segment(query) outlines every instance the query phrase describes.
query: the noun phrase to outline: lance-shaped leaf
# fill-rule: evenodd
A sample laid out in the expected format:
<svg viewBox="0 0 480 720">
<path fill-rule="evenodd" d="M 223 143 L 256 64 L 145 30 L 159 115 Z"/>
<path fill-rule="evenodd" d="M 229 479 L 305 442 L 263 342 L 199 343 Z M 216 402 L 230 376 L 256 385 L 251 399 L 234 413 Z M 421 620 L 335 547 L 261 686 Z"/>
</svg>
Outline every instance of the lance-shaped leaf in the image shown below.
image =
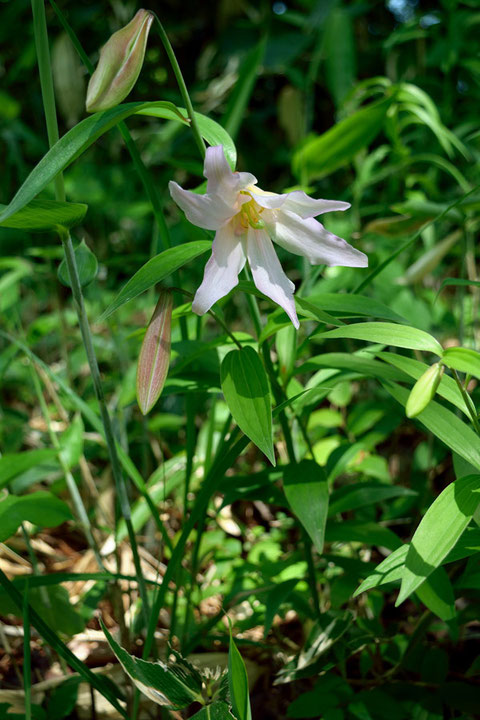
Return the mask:
<svg viewBox="0 0 480 720">
<path fill-rule="evenodd" d="M 233 350 L 226 355 L 221 366 L 221 385 L 227 405 L 237 425 L 267 457 L 271 463 L 275 465 L 273 442 L 272 413 L 270 391 L 264 367 L 257 353 L 253 348 L 247 346 L 239 350 Z"/>
<path fill-rule="evenodd" d="M 119 104 L 130 92 L 138 79 L 144 60 L 146 45 L 150 28 L 155 16 L 146 10 L 140 9 L 131 21 L 123 28 L 113 34 L 101 50 L 98 65 L 90 79 L 87 91 L 86 106 L 87 112 L 95 112 L 109 109 Z"/>
<path fill-rule="evenodd" d="M 139 659 L 131 655 L 116 642 L 100 619 L 101 626 L 111 648 L 125 671 L 131 678 L 139 690 L 156 703 L 174 709 L 184 708 L 194 702 L 203 702 L 202 695 L 202 678 L 196 669 L 175 653 L 176 661 L 171 663 L 165 663 L 161 661 L 151 662 Z"/>
<path fill-rule="evenodd" d="M 414 534 L 406 557 L 400 592 L 396 604 L 398 605 L 420 586 L 424 581 L 443 561 L 466 528 L 480 503 L 480 475 L 469 475 L 453 482 L 444 489 L 427 511 Z"/>
<path fill-rule="evenodd" d="M 290 506 L 307 532 L 319 553 L 323 551 L 326 522 L 328 513 L 329 493 L 327 480 L 323 469 L 312 460 L 303 460 L 297 465 L 290 465 L 285 467 L 283 483 L 284 491 Z"/>
<path fill-rule="evenodd" d="M 211 243 L 207 241 L 195 241 L 170 248 L 152 258 L 140 268 L 126 284 L 103 314 L 101 320 L 105 319 L 120 307 L 146 290 L 160 282 L 188 262 L 211 248 Z"/>
<path fill-rule="evenodd" d="M 147 414 L 157 401 L 162 391 L 167 375 L 170 361 L 171 339 L 171 319 L 173 303 L 172 293 L 168 290 L 162 288 L 156 307 L 145 334 L 138 361 L 136 383 L 137 401 L 143 414 Z"/>
<path fill-rule="evenodd" d="M 230 639 L 228 663 L 228 675 L 230 694 L 233 712 L 237 720 L 252 720 L 248 683 L 248 678 L 244 661 L 234 642 L 230 625 L 229 629 L 230 633 Z"/>
<path fill-rule="evenodd" d="M 34 199 L 22 208 L 4 220 L 0 222 L 0 227 L 24 230 L 31 232 L 44 232 L 56 230 L 61 227 L 70 228 L 80 223 L 87 212 L 88 206 L 82 203 L 72 203 L 41 199 Z M 0 204 L 0 213 L 3 213 L 7 206 Z"/>
</svg>

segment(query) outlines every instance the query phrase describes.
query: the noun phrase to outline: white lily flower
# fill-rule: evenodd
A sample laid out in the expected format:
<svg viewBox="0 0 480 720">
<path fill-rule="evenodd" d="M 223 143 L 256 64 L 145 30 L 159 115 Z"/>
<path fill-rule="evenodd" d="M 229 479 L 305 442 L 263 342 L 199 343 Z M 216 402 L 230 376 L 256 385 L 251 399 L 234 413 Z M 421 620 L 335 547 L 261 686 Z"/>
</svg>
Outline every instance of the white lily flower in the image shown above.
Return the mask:
<svg viewBox="0 0 480 720">
<path fill-rule="evenodd" d="M 248 259 L 256 288 L 283 308 L 297 329 L 299 325 L 293 295 L 296 286 L 285 275 L 274 249 L 272 240 L 292 253 L 306 257 L 313 264 L 325 264 L 331 266 L 367 267 L 367 256 L 324 228 L 314 217 L 329 211 L 342 211 L 351 207 L 347 202 L 311 198 L 301 191 L 279 194 L 264 191 L 256 186 L 257 180 L 251 173 L 231 171 L 224 155 L 223 146 L 207 147 L 204 168 L 204 174 L 208 181 L 206 194 L 201 195 L 185 190 L 172 180 L 169 184 L 171 196 L 183 211 L 190 222 L 204 229 L 216 231 L 211 256 L 206 265 L 203 280 L 195 295 L 191 309 L 199 315 L 206 313 L 214 303 L 231 291 L 238 283 L 238 276 Z"/>
</svg>

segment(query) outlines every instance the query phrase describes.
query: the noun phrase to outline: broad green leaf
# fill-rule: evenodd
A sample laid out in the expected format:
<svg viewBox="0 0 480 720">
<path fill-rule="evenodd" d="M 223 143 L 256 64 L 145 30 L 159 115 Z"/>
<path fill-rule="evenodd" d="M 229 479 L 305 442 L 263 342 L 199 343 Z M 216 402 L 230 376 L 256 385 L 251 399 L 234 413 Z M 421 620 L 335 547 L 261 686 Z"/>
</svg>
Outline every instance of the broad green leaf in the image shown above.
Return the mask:
<svg viewBox="0 0 480 720">
<path fill-rule="evenodd" d="M 248 679 L 245 664 L 242 657 L 235 644 L 230 627 L 229 629 L 230 637 L 228 663 L 228 677 L 230 693 L 230 700 L 232 704 L 233 713 L 238 720 L 252 720 L 248 683 Z"/>
<path fill-rule="evenodd" d="M 396 353 L 386 352 L 379 352 L 375 354 L 383 360 L 397 368 L 415 380 L 418 380 L 428 368 L 428 365 L 417 360 Z M 444 373 L 437 390 L 437 394 L 447 400 L 458 408 L 470 419 L 470 415 L 460 391 L 454 379 Z"/>
<path fill-rule="evenodd" d="M 56 230 L 60 227 L 69 228 L 79 224 L 83 219 L 88 209 L 87 205 L 79 203 L 71 203 L 40 199 L 35 199 L 6 219 L 0 222 L 0 227 L 42 232 Z M 0 204 L 0 214 L 2 214 L 8 206 Z"/>
<path fill-rule="evenodd" d="M 315 293 L 304 299 L 311 305 L 333 314 L 339 313 L 346 316 L 362 316 L 379 318 L 385 320 L 389 320 L 396 323 L 406 323 L 405 319 L 386 305 L 372 298 L 357 294 L 335 293 Z"/>
<path fill-rule="evenodd" d="M 369 521 L 349 520 L 341 522 L 337 522 L 332 520 L 327 525 L 325 537 L 325 541 L 329 543 L 334 542 L 360 542 L 369 546 L 371 545 L 382 546 L 395 551 L 401 545 L 401 541 L 395 533 L 388 528 L 374 522 Z"/>
<path fill-rule="evenodd" d="M 295 370 L 296 374 L 308 372 L 322 368 L 333 368 L 357 372 L 368 377 L 386 379 L 394 381 L 400 381 L 405 379 L 403 373 L 371 358 L 365 355 L 344 353 L 324 353 L 321 355 L 315 356 L 309 359 Z"/>
<path fill-rule="evenodd" d="M 322 135 L 307 140 L 293 156 L 293 170 L 296 175 L 303 178 L 308 182 L 328 175 L 352 161 L 356 154 L 371 143 L 382 128 L 393 98 L 386 98 L 360 109 L 351 116 L 341 121 Z"/>
<path fill-rule="evenodd" d="M 404 574 L 405 562 L 409 548 L 409 544 L 404 544 L 387 556 L 361 584 L 352 596 L 355 597 L 362 592 L 381 585 L 396 581 L 400 582 Z M 444 564 L 457 561 L 470 556 L 478 552 L 480 548 L 480 530 L 475 528 L 467 528 L 454 547 L 448 554 L 442 563 Z"/>
<path fill-rule="evenodd" d="M 406 544 L 400 546 L 388 555 L 375 569 L 371 574 L 367 576 L 354 593 L 353 598 L 361 593 L 373 588 L 392 582 L 400 581 L 403 575 L 407 553 L 410 545 Z"/>
<path fill-rule="evenodd" d="M 480 475 L 470 475 L 452 482 L 444 489 L 427 511 L 414 534 L 406 557 L 400 592 L 396 604 L 400 604 L 437 568 L 452 549 L 467 526 L 480 503 Z"/>
<path fill-rule="evenodd" d="M 324 469 L 312 460 L 303 460 L 297 465 L 290 465 L 285 468 L 283 478 L 284 491 L 291 509 L 307 532 L 319 553 L 323 552 L 324 541 L 329 499 L 329 492 L 327 480 Z"/>
<path fill-rule="evenodd" d="M 452 585 L 448 575 L 443 567 L 439 567 L 429 576 L 430 577 L 415 590 L 418 597 L 429 610 L 445 621 L 451 620 L 456 617 L 455 602 L 455 597 Z"/>
<path fill-rule="evenodd" d="M 197 713 L 191 717 L 191 720 L 234 720 L 234 717 L 231 713 L 227 703 L 220 700 L 207 705 L 204 707 Z"/>
<path fill-rule="evenodd" d="M 427 351 L 442 356 L 443 352 L 442 347 L 434 337 L 423 331 L 413 327 L 382 322 L 367 322 L 348 325 L 317 335 L 323 338 L 346 338 L 362 340 L 369 342 L 391 345 L 398 347 Z"/>
<path fill-rule="evenodd" d="M 423 423 L 430 431 L 455 452 L 480 471 L 480 439 L 476 433 L 453 413 L 433 400 L 425 410 L 418 415 L 416 419 Z M 409 396 L 409 391 L 399 385 L 385 381 L 382 386 L 401 404 L 405 407 Z"/>
<path fill-rule="evenodd" d="M 265 602 L 266 606 L 264 625 L 264 638 L 266 638 L 273 623 L 274 618 L 281 605 L 287 600 L 298 583 L 300 579 L 291 579 L 278 584 L 269 592 Z"/>
<path fill-rule="evenodd" d="M 122 104 L 105 111 L 93 114 L 76 125 L 54 144 L 31 172 L 10 203 L 0 215 L 0 224 L 23 208 L 41 192 L 59 173 L 63 171 L 100 137 L 114 126 L 134 114 L 146 115 L 179 122 L 189 126 L 185 111 L 166 101 L 138 102 Z M 233 143 L 227 132 L 213 120 L 197 113 L 196 117 L 202 134 L 209 144 L 214 145 L 222 144 L 227 158 L 233 169 L 236 161 L 236 152 Z"/>
<path fill-rule="evenodd" d="M 416 495 L 417 493 L 411 489 L 399 486 L 368 482 L 364 482 L 343 486 L 331 493 L 328 514 L 330 516 L 340 513 L 346 512 L 397 497 L 403 497 Z"/>
<path fill-rule="evenodd" d="M 12 454 L 6 454 L 0 457 L 0 488 L 4 487 L 14 478 L 32 468 L 45 463 L 55 462 L 57 458 L 57 452 L 53 449 L 41 449 Z"/>
<path fill-rule="evenodd" d="M 83 239 L 80 244 L 74 250 L 80 284 L 83 288 L 95 279 L 98 269 L 98 262 L 96 257 L 87 245 Z M 61 283 L 67 287 L 71 287 L 70 279 L 65 259 L 63 259 L 58 268 L 58 277 Z"/>
<path fill-rule="evenodd" d="M 442 358 L 442 362 L 448 367 L 475 377 L 480 379 L 480 353 L 474 350 L 461 347 L 452 347 L 446 349 Z"/>
<path fill-rule="evenodd" d="M 211 241 L 195 241 L 170 248 L 152 258 L 139 269 L 121 290 L 102 315 L 102 321 L 108 317 L 120 307 L 151 287 L 160 282 L 191 260 L 211 249 Z"/>
<path fill-rule="evenodd" d="M 22 588 L 22 593 L 25 597 L 28 588 L 29 603 L 34 606 L 36 611 L 43 620 L 51 626 L 54 626 L 57 632 L 70 636 L 83 631 L 85 627 L 85 621 L 71 603 L 69 594 L 66 588 L 60 585 L 32 587 L 28 577 Z M 8 595 L 3 590 L 0 594 L 0 611 L 1 615 L 11 614 L 17 617 L 21 617 L 21 613 Z"/>
<path fill-rule="evenodd" d="M 78 689 L 81 680 L 81 676 L 75 676 L 67 679 L 54 689 L 50 697 L 48 704 L 48 720 L 62 720 L 72 714 L 77 703 Z"/>
<path fill-rule="evenodd" d="M 45 491 L 39 491 L 22 496 L 9 495 L 0 501 L 0 542 L 4 541 L 14 534 L 22 522 L 27 521 L 42 527 L 54 527 L 72 519 L 72 515 L 68 505 L 52 494 Z"/>
<path fill-rule="evenodd" d="M 106 628 L 104 624 L 100 619 L 100 624 L 110 646 L 126 673 L 133 681 L 138 689 L 157 704 L 175 709 L 181 709 L 197 701 L 202 701 L 202 679 L 199 673 L 188 663 L 176 654 L 177 662 L 166 663 L 161 661 L 151 662 L 139 659 L 131 655 L 116 642 Z"/>
<path fill-rule="evenodd" d="M 232 416 L 240 429 L 267 457 L 274 466 L 275 460 L 273 444 L 272 412 L 270 390 L 265 370 L 257 352 L 247 345 L 240 350 L 233 350 L 224 357 L 221 367 L 221 384 L 225 399 Z"/>
</svg>

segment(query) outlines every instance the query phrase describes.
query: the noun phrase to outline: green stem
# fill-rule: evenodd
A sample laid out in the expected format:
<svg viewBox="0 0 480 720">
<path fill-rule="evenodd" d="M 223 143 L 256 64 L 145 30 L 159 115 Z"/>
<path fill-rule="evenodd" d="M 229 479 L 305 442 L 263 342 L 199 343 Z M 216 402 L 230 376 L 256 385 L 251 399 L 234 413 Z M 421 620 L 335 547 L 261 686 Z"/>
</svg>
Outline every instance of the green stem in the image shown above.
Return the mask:
<svg viewBox="0 0 480 720">
<path fill-rule="evenodd" d="M 171 247 L 171 243 L 169 231 L 165 219 L 160 198 L 155 185 L 147 168 L 144 163 L 126 124 L 123 120 L 118 126 L 120 132 L 133 161 L 135 167 L 150 201 L 157 225 L 163 248 Z M 49 0 L 56 14 L 59 21 L 68 35 L 87 71 L 89 75 L 93 74 L 95 68 L 89 59 L 75 33 L 54 0 Z"/>
<path fill-rule="evenodd" d="M 30 364 L 32 379 L 36 393 L 47 428 L 51 443 L 57 452 L 57 458 L 64 474 L 67 486 L 76 512 L 82 526 L 89 545 L 93 552 L 100 570 L 105 570 L 98 546 L 93 535 L 92 529 L 88 515 L 76 483 L 71 472 L 62 456 L 60 443 L 56 434 L 52 428 L 50 416 L 47 405 L 43 396 L 42 390 L 37 373 L 34 368 Z"/>
<path fill-rule="evenodd" d="M 461 393 L 463 398 L 471 417 L 474 428 L 478 435 L 480 436 L 480 426 L 476 410 L 474 406 L 470 396 L 464 387 L 458 375 L 457 371 L 453 369 L 453 376 Z"/>
<path fill-rule="evenodd" d="M 122 513 L 126 524 L 132 551 L 142 602 L 142 608 L 147 626 L 149 619 L 149 605 L 145 582 L 141 568 L 137 545 L 131 520 L 131 516 L 125 481 L 120 468 L 112 426 L 105 400 L 91 332 L 84 303 L 72 241 L 68 232 L 62 231 L 61 236 L 75 306 L 83 341 L 99 406 L 115 483 Z M 31 0 L 34 19 L 34 30 L 45 117 L 50 146 L 59 138 L 49 49 L 44 0 Z M 55 180 L 55 199 L 64 201 L 66 199 L 62 172 Z"/>
<path fill-rule="evenodd" d="M 51 147 L 59 140 L 58 124 L 57 124 L 55 100 L 51 68 L 44 0 L 32 0 L 33 21 L 35 42 L 40 77 L 42 97 L 48 137 L 49 147 Z M 63 179 L 61 172 L 54 180 L 56 200 L 65 201 L 66 197 Z"/>
<path fill-rule="evenodd" d="M 234 462 L 250 441 L 245 435 L 233 444 L 239 433 L 238 427 L 230 435 L 229 447 L 225 447 L 218 459 L 214 462 L 210 471 L 204 480 L 201 488 L 196 498 L 195 503 L 186 522 L 170 559 L 152 610 L 143 652 L 144 659 L 148 656 L 154 640 L 154 633 L 159 612 L 163 605 L 170 581 L 173 579 L 182 560 L 187 542 L 191 532 L 203 515 L 204 510 L 207 506 L 213 494 L 221 484 L 225 472 Z"/>
<path fill-rule="evenodd" d="M 31 659 L 30 636 L 30 623 L 28 597 L 28 581 L 27 583 L 24 598 L 23 605 L 24 651 L 23 676 L 24 688 L 25 716 L 25 720 L 31 720 L 32 716 L 31 697 Z"/>
<path fill-rule="evenodd" d="M 206 149 L 205 144 L 199 129 L 191 100 L 179 65 L 167 34 L 160 20 L 157 15 L 153 13 L 157 22 L 160 36 L 177 81 L 178 86 L 189 117 L 192 131 L 198 148 L 203 159 L 205 157 Z"/>
</svg>

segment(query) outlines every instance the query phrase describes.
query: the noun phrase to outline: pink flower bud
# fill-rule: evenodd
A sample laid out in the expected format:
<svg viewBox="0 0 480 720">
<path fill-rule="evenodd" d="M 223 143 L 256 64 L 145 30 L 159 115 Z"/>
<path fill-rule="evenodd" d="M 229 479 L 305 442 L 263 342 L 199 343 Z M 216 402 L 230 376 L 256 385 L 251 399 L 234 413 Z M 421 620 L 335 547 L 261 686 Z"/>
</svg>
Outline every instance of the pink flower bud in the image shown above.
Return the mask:
<svg viewBox="0 0 480 720">
<path fill-rule="evenodd" d="M 173 303 L 172 293 L 168 290 L 162 288 L 158 302 L 145 334 L 138 361 L 136 386 L 138 404 L 143 415 L 147 414 L 156 403 L 162 391 L 168 372 L 170 358 L 171 336 L 171 319 Z"/>
<path fill-rule="evenodd" d="M 101 50 L 98 65 L 90 80 L 87 91 L 86 106 L 87 112 L 95 112 L 108 109 L 120 104 L 130 92 L 135 84 L 143 64 L 148 34 L 154 18 L 153 14 L 146 10 L 140 9 L 128 25 L 113 34 Z"/>
</svg>

